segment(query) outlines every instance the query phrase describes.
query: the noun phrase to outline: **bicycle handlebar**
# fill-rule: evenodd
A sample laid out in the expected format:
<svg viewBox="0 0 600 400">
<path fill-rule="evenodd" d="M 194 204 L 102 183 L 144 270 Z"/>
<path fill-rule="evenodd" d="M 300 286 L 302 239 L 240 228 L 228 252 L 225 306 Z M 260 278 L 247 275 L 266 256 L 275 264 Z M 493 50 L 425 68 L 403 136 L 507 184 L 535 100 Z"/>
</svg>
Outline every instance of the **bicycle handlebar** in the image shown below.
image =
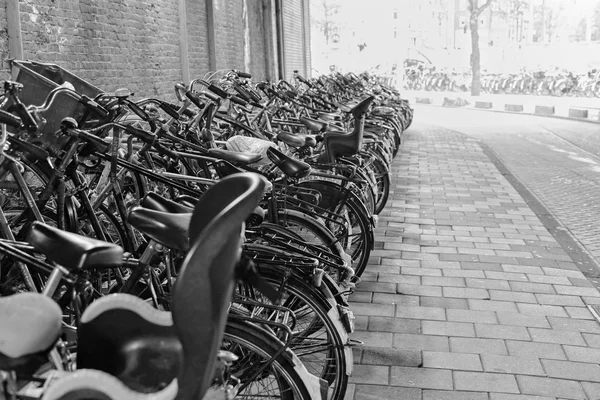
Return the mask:
<svg viewBox="0 0 600 400">
<path fill-rule="evenodd" d="M 11 126 L 15 128 L 19 128 L 22 124 L 22 119 L 17 116 L 5 111 L 1 110 L 0 111 L 0 124 L 5 124 Z"/>
</svg>

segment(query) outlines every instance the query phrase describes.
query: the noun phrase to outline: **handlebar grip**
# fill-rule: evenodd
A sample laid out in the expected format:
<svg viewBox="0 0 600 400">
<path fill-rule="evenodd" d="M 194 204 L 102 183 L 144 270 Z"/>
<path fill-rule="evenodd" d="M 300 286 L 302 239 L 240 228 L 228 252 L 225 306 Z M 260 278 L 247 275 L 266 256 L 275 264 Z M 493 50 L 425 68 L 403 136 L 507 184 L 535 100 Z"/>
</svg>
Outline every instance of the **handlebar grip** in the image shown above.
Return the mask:
<svg viewBox="0 0 600 400">
<path fill-rule="evenodd" d="M 221 97 L 218 96 L 210 92 L 203 92 L 204 96 L 205 96 L 214 102 L 218 103 L 221 101 Z"/>
<path fill-rule="evenodd" d="M 130 109 L 137 115 L 142 119 L 147 122 L 150 118 L 148 114 L 139 106 L 135 103 L 131 101 L 127 101 L 127 104 Z"/>
<path fill-rule="evenodd" d="M 23 124 L 27 131 L 31 134 L 35 133 L 38 129 L 38 125 L 31 113 L 27 110 L 26 106 L 22 103 L 17 103 L 19 104 L 14 104 L 14 110 L 19 116 Z"/>
<path fill-rule="evenodd" d="M 244 89 L 246 88 L 241 87 L 238 85 L 234 85 L 234 88 L 238 93 L 245 101 L 250 102 L 252 99 L 250 95 L 247 90 Z"/>
<path fill-rule="evenodd" d="M 168 104 L 163 102 L 162 101 L 159 105 L 160 108 L 172 118 L 177 120 L 178 118 L 179 120 L 179 113 L 172 107 Z"/>
<path fill-rule="evenodd" d="M 152 146 L 159 152 L 159 153 L 167 156 L 175 160 L 179 159 L 179 155 L 176 153 L 165 147 L 161 144 L 157 142 Z"/>
<path fill-rule="evenodd" d="M 249 89 L 247 90 L 250 96 L 253 101 L 259 103 L 262 99 L 262 97 L 253 89 Z"/>
<path fill-rule="evenodd" d="M 190 90 L 187 90 L 185 93 L 186 97 L 195 105 L 199 108 L 202 109 L 204 106 L 199 97 Z"/>
<path fill-rule="evenodd" d="M 79 102 L 83 104 L 91 111 L 95 113 L 100 117 L 102 118 L 106 118 L 109 114 L 108 110 L 107 110 L 99 104 L 87 96 L 86 95 L 82 95 L 79 101 Z"/>
<path fill-rule="evenodd" d="M 248 102 L 241 98 L 236 95 L 232 95 L 234 96 L 231 96 L 231 101 L 239 105 L 244 106 L 244 107 L 248 105 Z"/>
<path fill-rule="evenodd" d="M 22 125 L 22 123 L 21 119 L 17 116 L 5 111 L 1 110 L 0 111 L 0 124 L 5 124 L 13 127 L 18 128 Z"/>
<path fill-rule="evenodd" d="M 208 87 L 209 90 L 223 98 L 227 98 L 228 97 L 228 93 L 219 87 L 213 84 L 208 85 Z"/>
<path fill-rule="evenodd" d="M 125 125 L 123 126 L 122 126 L 128 134 L 132 135 L 148 143 L 153 144 L 156 138 L 156 136 L 151 133 L 146 131 L 142 129 L 140 129 L 130 125 Z"/>
<path fill-rule="evenodd" d="M 243 78 L 247 78 L 247 79 L 251 78 L 251 74 L 246 72 L 240 71 L 235 71 L 238 76 L 238 77 Z"/>
<path fill-rule="evenodd" d="M 312 83 L 311 83 L 301 75 L 300 74 L 296 74 L 297 79 L 301 81 L 303 83 L 312 88 Z"/>
</svg>

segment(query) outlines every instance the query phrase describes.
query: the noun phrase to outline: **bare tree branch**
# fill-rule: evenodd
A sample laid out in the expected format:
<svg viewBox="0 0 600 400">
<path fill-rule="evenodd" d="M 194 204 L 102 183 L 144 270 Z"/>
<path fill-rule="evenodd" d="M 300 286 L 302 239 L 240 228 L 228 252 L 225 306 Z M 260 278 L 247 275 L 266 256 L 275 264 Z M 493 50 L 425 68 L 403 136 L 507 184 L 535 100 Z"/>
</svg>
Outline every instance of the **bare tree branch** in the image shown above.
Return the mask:
<svg viewBox="0 0 600 400">
<path fill-rule="evenodd" d="M 476 12 L 477 16 L 478 16 L 495 0 L 487 0 L 483 5 L 476 10 Z"/>
</svg>

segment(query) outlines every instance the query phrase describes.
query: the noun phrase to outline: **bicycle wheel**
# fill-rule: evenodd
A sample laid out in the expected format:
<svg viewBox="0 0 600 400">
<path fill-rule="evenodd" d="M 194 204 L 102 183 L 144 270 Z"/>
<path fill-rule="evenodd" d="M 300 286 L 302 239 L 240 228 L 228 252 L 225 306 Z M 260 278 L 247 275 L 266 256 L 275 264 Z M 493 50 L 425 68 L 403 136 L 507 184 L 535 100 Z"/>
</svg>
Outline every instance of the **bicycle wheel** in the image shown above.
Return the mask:
<svg viewBox="0 0 600 400">
<path fill-rule="evenodd" d="M 292 352 L 288 349 L 280 353 L 280 349 L 284 346 L 275 336 L 251 323 L 230 318 L 227 323 L 221 348 L 234 354 L 239 358 L 230 369 L 231 374 L 240 380 L 242 385 L 240 392 L 236 395 L 236 399 L 266 399 L 301 400 L 312 400 L 311 391 L 315 385 L 314 378 L 305 373 Z M 256 377 L 256 371 L 264 367 Z"/>
<path fill-rule="evenodd" d="M 279 289 L 282 299 L 279 305 L 291 309 L 295 316 L 295 325 L 291 326 L 293 337 L 290 347 L 300 359 L 310 373 L 324 379 L 328 385 L 328 399 L 342 399 L 347 388 L 348 374 L 353 364 L 351 352 L 346 353 L 344 346 L 348 339 L 348 335 L 341 323 L 337 310 L 334 306 L 337 300 L 333 299 L 328 300 L 324 292 L 310 284 L 300 274 L 294 273 L 289 274 L 280 267 L 274 266 L 259 265 L 258 269 L 261 277 Z M 268 300 L 248 286 L 237 286 L 237 292 L 265 304 L 271 304 Z M 257 316 L 267 320 L 271 317 L 267 308 L 261 314 L 254 310 Z"/>
</svg>

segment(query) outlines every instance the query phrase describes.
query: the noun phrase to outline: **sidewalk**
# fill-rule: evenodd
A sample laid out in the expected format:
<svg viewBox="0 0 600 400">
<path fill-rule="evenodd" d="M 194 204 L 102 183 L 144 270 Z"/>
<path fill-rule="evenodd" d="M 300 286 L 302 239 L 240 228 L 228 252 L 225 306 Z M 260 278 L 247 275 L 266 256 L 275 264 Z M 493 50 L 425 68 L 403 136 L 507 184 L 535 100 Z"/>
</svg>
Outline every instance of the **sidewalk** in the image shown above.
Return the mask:
<svg viewBox="0 0 600 400">
<path fill-rule="evenodd" d="M 376 247 L 359 289 L 351 298 L 357 329 L 352 337 L 366 343 L 355 351 L 355 367 L 346 399 L 491 400 L 600 399 L 600 328 L 586 304 L 600 304 L 600 293 L 592 287 L 522 198 L 472 139 L 447 131 L 409 132 L 393 168 L 394 191 L 387 207 L 382 213 L 376 233 Z"/>
<path fill-rule="evenodd" d="M 495 111 L 552 116 L 595 122 L 600 122 L 600 98 L 563 97 L 501 94 L 481 94 L 481 96 L 473 97 L 469 93 L 449 92 L 415 91 L 402 91 L 403 96 L 413 102 L 441 106 L 474 108 Z"/>
</svg>

